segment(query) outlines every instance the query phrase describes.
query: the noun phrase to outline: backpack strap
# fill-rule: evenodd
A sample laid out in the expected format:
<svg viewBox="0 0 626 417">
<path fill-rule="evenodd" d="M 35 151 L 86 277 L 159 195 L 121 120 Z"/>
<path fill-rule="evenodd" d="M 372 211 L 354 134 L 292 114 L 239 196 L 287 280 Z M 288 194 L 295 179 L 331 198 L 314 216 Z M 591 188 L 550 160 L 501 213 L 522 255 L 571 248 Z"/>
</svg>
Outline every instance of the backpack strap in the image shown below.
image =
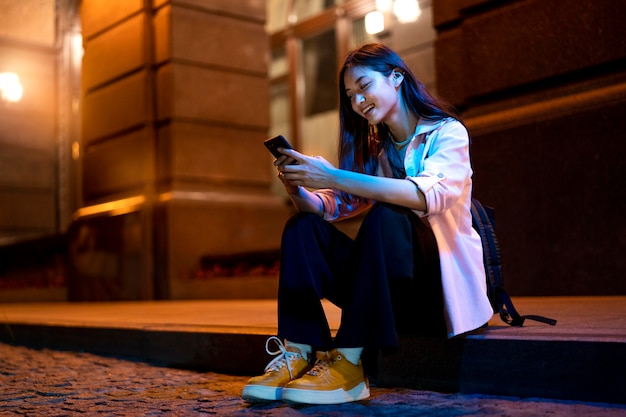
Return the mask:
<svg viewBox="0 0 626 417">
<path fill-rule="evenodd" d="M 471 205 L 471 213 L 474 227 L 478 232 L 480 236 L 483 248 L 483 261 L 486 275 L 488 296 L 490 302 L 495 313 L 499 312 L 501 305 L 498 301 L 498 288 L 503 291 L 503 278 L 499 245 L 495 233 L 494 217 L 492 208 L 489 213 L 486 208 L 476 199 L 472 198 Z"/>
<path fill-rule="evenodd" d="M 483 258 L 487 282 L 488 297 L 494 312 L 499 314 L 501 319 L 506 323 L 512 326 L 522 326 L 526 319 L 537 321 L 551 325 L 555 325 L 557 321 L 553 319 L 541 316 L 533 315 L 520 315 L 515 308 L 510 297 L 503 287 L 503 277 L 501 257 L 498 241 L 495 232 L 495 223 L 494 212 L 492 208 L 485 207 L 476 199 L 472 197 L 471 206 L 471 213 L 474 227 L 480 235 L 483 247 Z"/>
<path fill-rule="evenodd" d="M 520 315 L 514 306 L 510 297 L 503 288 L 497 286 L 494 290 L 499 307 L 498 310 L 500 317 L 504 322 L 512 326 L 522 327 L 526 319 L 540 322 L 554 326 L 557 322 L 557 320 L 537 315 Z"/>
</svg>

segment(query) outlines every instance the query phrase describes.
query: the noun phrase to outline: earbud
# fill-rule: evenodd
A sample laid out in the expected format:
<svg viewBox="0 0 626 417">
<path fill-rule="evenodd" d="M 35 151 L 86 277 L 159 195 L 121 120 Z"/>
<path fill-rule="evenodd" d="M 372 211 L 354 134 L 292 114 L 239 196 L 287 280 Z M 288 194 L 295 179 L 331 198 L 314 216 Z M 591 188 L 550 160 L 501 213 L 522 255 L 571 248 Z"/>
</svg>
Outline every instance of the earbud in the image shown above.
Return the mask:
<svg viewBox="0 0 626 417">
<path fill-rule="evenodd" d="M 393 82 L 396 87 L 401 80 L 402 78 L 402 73 L 393 71 Z"/>
</svg>

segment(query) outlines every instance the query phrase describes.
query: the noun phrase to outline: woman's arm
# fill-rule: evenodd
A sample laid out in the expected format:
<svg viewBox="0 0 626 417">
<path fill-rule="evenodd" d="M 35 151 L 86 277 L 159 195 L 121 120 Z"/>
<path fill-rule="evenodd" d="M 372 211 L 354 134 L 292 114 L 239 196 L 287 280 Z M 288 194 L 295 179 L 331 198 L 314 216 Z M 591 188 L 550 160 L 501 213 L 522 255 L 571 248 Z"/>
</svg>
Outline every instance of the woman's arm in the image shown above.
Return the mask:
<svg viewBox="0 0 626 417">
<path fill-rule="evenodd" d="M 295 164 L 283 164 L 279 162 L 277 166 L 281 174 L 282 179 L 293 186 L 299 185 L 314 189 L 322 189 L 329 188 L 342 191 L 372 200 L 389 203 L 424 211 L 426 207 L 424 195 L 418 189 L 415 184 L 407 180 L 373 176 L 336 168 L 322 157 L 310 157 L 293 150 L 282 150 L 285 155 L 299 163 Z M 303 208 L 307 211 L 312 211 L 313 199 L 317 198 L 314 194 L 305 190 L 300 190 L 298 194 L 293 193 L 288 189 L 290 196 L 295 195 L 297 200 L 292 199 L 298 208 Z"/>
<path fill-rule="evenodd" d="M 336 169 L 331 178 L 330 187 L 369 199 L 381 202 L 385 202 L 409 208 L 415 210 L 426 211 L 425 197 L 413 182 L 403 179 L 391 178 L 368 175 L 340 169 Z"/>
<path fill-rule="evenodd" d="M 296 208 L 300 212 L 306 212 L 315 213 L 321 216 L 323 215 L 324 208 L 323 207 L 322 200 L 315 195 L 314 193 L 307 190 L 301 186 L 297 186 L 288 194 L 292 202 Z"/>
</svg>

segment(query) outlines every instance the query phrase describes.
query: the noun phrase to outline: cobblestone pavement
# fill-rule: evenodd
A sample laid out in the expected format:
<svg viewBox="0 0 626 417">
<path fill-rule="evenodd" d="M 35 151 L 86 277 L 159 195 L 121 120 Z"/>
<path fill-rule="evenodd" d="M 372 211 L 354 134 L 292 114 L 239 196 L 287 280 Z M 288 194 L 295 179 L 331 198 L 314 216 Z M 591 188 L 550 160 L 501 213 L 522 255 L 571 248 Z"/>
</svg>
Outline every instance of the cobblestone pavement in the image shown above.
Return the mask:
<svg viewBox="0 0 626 417">
<path fill-rule="evenodd" d="M 368 401 L 330 406 L 297 406 L 280 403 L 248 404 L 239 397 L 247 377 L 195 372 L 188 370 L 173 369 L 124 359 L 98 356 L 94 354 L 31 349 L 24 347 L 0 344 L 0 416 L 134 416 L 183 416 L 206 415 L 233 416 L 432 416 L 439 417 L 462 416 L 584 416 L 601 417 L 626 416 L 626 405 L 619 405 L 476 395 L 445 394 L 416 390 L 372 388 L 372 397 Z"/>
</svg>

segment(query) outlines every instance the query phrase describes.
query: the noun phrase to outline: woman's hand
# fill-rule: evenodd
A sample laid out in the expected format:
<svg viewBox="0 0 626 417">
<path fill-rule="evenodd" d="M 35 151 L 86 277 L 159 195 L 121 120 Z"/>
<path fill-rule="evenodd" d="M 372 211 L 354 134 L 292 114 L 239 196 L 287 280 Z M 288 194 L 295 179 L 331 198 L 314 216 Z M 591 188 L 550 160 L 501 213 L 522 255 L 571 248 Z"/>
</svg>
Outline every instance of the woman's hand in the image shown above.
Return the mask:
<svg viewBox="0 0 626 417">
<path fill-rule="evenodd" d="M 293 164 L 297 163 L 297 161 L 287 155 L 283 155 L 274 161 L 274 165 L 276 166 L 278 173 L 278 177 L 285 187 L 286 191 L 289 195 L 295 195 L 299 193 L 299 186 L 287 180 L 281 168 L 286 165 Z M 278 151 L 283 151 L 285 148 L 279 148 Z"/>
<path fill-rule="evenodd" d="M 297 186 L 302 186 L 315 189 L 328 188 L 333 188 L 334 172 L 338 169 L 321 156 L 306 156 L 294 150 L 282 149 L 278 150 L 285 155 L 275 160 L 274 164 L 277 168 L 279 172 L 279 177 L 285 186 L 288 193 L 292 194 L 297 192 Z"/>
</svg>

